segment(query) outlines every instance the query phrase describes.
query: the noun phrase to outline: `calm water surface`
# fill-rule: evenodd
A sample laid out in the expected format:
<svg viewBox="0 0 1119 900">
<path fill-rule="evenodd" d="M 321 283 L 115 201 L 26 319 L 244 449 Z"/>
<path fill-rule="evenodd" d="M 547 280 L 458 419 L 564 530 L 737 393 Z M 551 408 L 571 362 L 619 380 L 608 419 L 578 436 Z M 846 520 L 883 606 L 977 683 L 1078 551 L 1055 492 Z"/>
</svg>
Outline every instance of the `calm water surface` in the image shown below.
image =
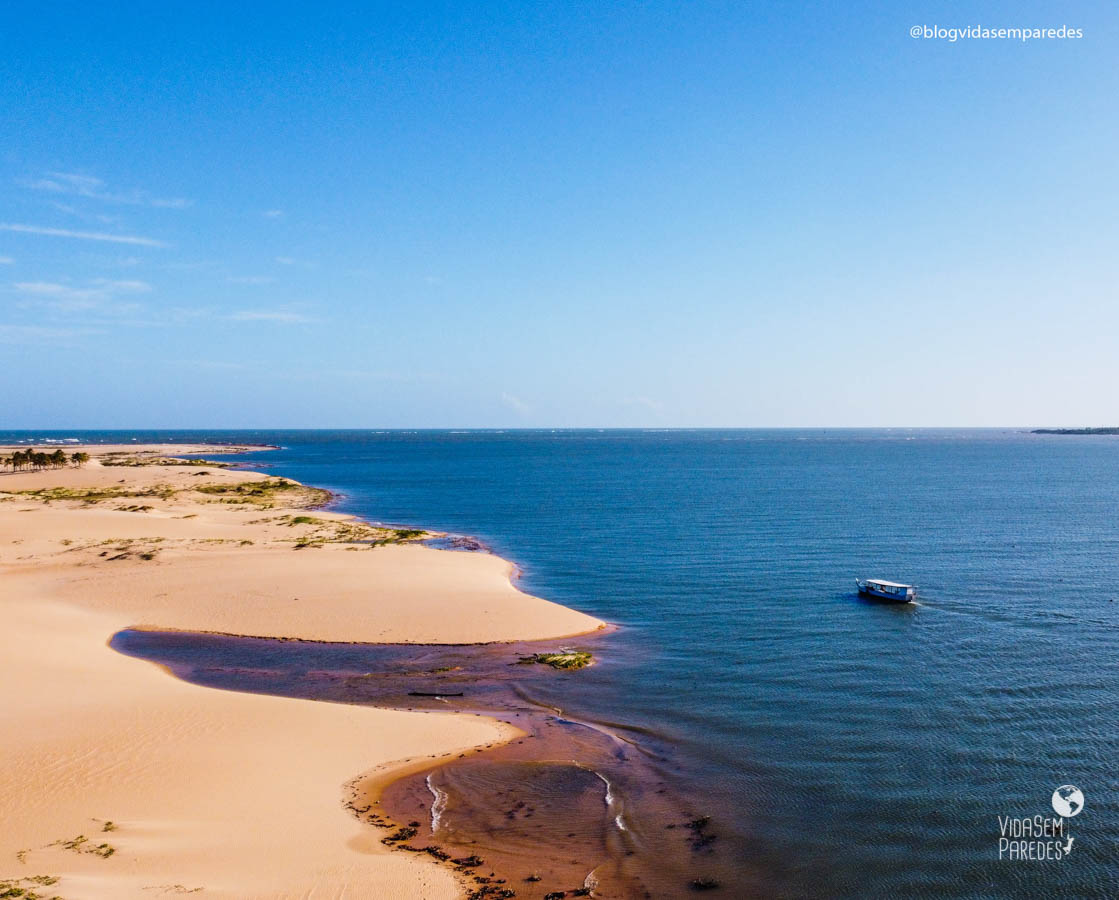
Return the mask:
<svg viewBox="0 0 1119 900">
<path fill-rule="evenodd" d="M 752 874 L 761 869 L 774 896 L 1119 896 L 1119 799 L 1116 770 L 1119 729 L 1119 438 L 1026 435 L 1012 431 L 884 431 L 249 432 L 127 433 L 127 438 L 253 441 L 281 444 L 284 450 L 255 455 L 275 472 L 341 492 L 340 508 L 375 520 L 415 524 L 478 536 L 523 568 L 523 588 L 620 624 L 599 665 L 550 687 L 563 707 L 646 730 L 677 748 L 679 777 L 717 824 L 721 840 Z M 1076 845 L 1065 860 L 999 860 L 999 816 L 1053 815 L 1049 795 L 1066 782 L 1078 785 L 1087 797 L 1083 813 L 1066 823 Z M 921 602 L 908 608 L 866 603 L 852 593 L 855 574 L 916 582 Z"/>
</svg>

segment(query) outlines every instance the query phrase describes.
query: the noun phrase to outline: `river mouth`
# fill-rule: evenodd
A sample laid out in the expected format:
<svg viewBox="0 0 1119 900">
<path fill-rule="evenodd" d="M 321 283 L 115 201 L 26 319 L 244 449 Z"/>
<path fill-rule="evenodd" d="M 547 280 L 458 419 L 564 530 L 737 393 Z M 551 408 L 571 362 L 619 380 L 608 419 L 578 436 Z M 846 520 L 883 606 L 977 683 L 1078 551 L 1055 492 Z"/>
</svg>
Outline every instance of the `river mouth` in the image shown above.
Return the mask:
<svg viewBox="0 0 1119 900">
<path fill-rule="evenodd" d="M 341 644 L 182 632 L 127 630 L 114 634 L 109 646 L 122 653 L 163 665 L 181 679 L 212 688 L 389 708 L 491 716 L 514 726 L 521 733 L 507 743 L 478 748 L 450 759 L 413 764 L 401 775 L 357 780 L 346 805 L 355 817 L 379 829 L 381 841 L 402 851 L 424 852 L 460 873 L 473 897 L 596 896 L 606 898 L 657 897 L 742 885 L 742 868 L 720 851 L 719 824 L 673 780 L 679 764 L 667 739 L 611 721 L 609 725 L 553 705 L 566 680 L 582 674 L 521 661 L 533 655 L 574 648 L 602 655 L 609 635 L 551 641 L 471 645 Z"/>
</svg>

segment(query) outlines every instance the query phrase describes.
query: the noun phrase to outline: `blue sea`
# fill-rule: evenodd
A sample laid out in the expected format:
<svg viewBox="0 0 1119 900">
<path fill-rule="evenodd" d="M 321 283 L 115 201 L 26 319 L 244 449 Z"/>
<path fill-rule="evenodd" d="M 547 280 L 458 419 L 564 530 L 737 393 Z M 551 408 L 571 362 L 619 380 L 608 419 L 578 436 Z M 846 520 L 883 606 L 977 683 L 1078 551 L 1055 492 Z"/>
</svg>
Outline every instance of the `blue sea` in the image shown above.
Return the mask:
<svg viewBox="0 0 1119 900">
<path fill-rule="evenodd" d="M 522 588 L 621 626 L 602 646 L 599 664 L 563 681 L 567 707 L 653 735 L 674 749 L 677 781 L 711 817 L 723 847 L 752 877 L 722 896 L 841 897 L 1119 897 L 1119 437 L 1034 435 L 1014 430 L 833 430 L 561 431 L 323 431 L 3 433 L 0 440 L 57 438 L 264 442 L 283 449 L 249 456 L 277 473 L 339 492 L 338 508 L 378 521 L 419 525 L 479 538 L 520 567 Z M 1084 793 L 1083 809 L 1065 821 L 1060 844 L 1075 842 L 1061 859 L 1016 859 L 1000 841 L 1000 818 L 1054 817 L 1053 790 L 1071 783 Z M 909 606 L 873 604 L 855 595 L 855 575 L 917 583 L 920 602 Z M 1052 856 L 1053 847 L 1032 846 L 1021 852 Z"/>
</svg>

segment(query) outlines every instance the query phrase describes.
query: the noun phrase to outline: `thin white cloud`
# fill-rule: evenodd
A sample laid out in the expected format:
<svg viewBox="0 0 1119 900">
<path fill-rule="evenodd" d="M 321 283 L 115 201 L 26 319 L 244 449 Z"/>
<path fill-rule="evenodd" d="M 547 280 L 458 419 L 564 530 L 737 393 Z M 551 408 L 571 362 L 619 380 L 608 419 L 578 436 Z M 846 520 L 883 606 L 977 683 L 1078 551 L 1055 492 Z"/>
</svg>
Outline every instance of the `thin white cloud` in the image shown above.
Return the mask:
<svg viewBox="0 0 1119 900">
<path fill-rule="evenodd" d="M 146 237 L 114 234 L 98 232 L 87 232 L 22 224 L 0 223 L 0 231 L 5 231 L 56 237 L 61 237 L 153 247 L 168 247 L 165 242 Z"/>
<path fill-rule="evenodd" d="M 177 323 L 215 317 L 215 310 L 207 307 L 173 307 L 168 310 L 170 320 Z"/>
<path fill-rule="evenodd" d="M 91 291 L 72 288 L 63 284 L 48 282 L 17 282 L 12 285 L 13 289 L 19 293 L 37 296 L 74 298 L 92 296 Z"/>
<path fill-rule="evenodd" d="M 79 289 L 65 284 L 53 282 L 17 282 L 12 285 L 18 292 L 50 296 L 83 296 L 106 295 L 121 292 L 134 293 L 151 291 L 151 284 L 137 280 L 117 280 L 97 279 L 92 282 L 90 287 Z"/>
<path fill-rule="evenodd" d="M 444 380 L 441 376 L 428 372 L 379 370 L 374 371 L 349 369 L 329 370 L 316 369 L 313 373 L 322 378 L 338 378 L 362 380 L 386 381 L 404 383 L 415 383 L 440 381 Z"/>
<path fill-rule="evenodd" d="M 81 173 L 49 172 L 45 177 L 26 183 L 32 189 L 120 204 L 145 205 L 160 208 L 182 209 L 190 206 L 192 201 L 182 198 L 165 198 L 154 196 L 145 191 L 137 190 L 122 192 L 109 191 L 102 179 Z"/>
<path fill-rule="evenodd" d="M 79 337 L 99 332 L 93 329 L 56 328 L 37 326 L 0 324 L 0 343 L 24 344 L 29 343 L 68 343 Z"/>
<path fill-rule="evenodd" d="M 278 256 L 274 258 L 277 264 L 288 266 L 296 266 L 313 267 L 317 264 L 313 262 L 292 257 L 286 256 Z"/>
<path fill-rule="evenodd" d="M 138 280 L 124 280 L 106 281 L 98 280 L 98 283 L 103 283 L 109 286 L 111 290 L 115 291 L 138 292 L 147 292 L 151 290 L 151 285 L 146 282 Z"/>
<path fill-rule="evenodd" d="M 151 286 L 145 282 L 133 280 L 117 280 L 97 279 L 81 287 L 55 282 L 18 282 L 11 285 L 14 291 L 38 304 L 44 304 L 53 309 L 63 311 L 94 311 L 113 314 L 132 312 L 139 308 L 138 303 L 118 303 L 117 299 L 121 294 L 133 295 L 150 291 Z"/>
<path fill-rule="evenodd" d="M 660 412 L 663 408 L 663 404 L 659 401 L 642 395 L 624 398 L 622 402 L 627 405 L 634 406 L 638 406 L 654 412 Z"/>
<path fill-rule="evenodd" d="M 283 210 L 279 209 L 271 209 L 263 212 L 262 215 L 267 218 L 274 219 L 278 219 L 284 217 L 285 214 Z"/>
<path fill-rule="evenodd" d="M 308 323 L 314 320 L 306 316 L 296 313 L 286 311 L 264 310 L 245 310 L 232 313 L 229 317 L 232 321 L 253 322 L 270 322 L 288 324 Z"/>
<path fill-rule="evenodd" d="M 148 201 L 148 204 L 156 208 L 183 209 L 192 206 L 194 201 L 186 198 L 153 198 Z"/>
<path fill-rule="evenodd" d="M 274 283 L 277 279 L 270 276 L 232 276 L 227 280 L 231 283 L 249 285 L 261 285 Z"/>
<path fill-rule="evenodd" d="M 504 405 L 521 415 L 524 415 L 531 411 L 530 405 L 520 398 L 507 392 L 503 392 L 501 396 L 501 400 Z"/>
<path fill-rule="evenodd" d="M 164 266 L 167 270 L 176 271 L 207 271 L 224 270 L 226 267 L 225 263 L 217 260 L 197 260 L 195 261 L 183 261 L 166 263 Z"/>
<path fill-rule="evenodd" d="M 15 263 L 15 258 L 8 256 L 0 256 L 0 265 L 9 265 Z"/>
<path fill-rule="evenodd" d="M 222 371 L 240 371 L 258 373 L 266 373 L 271 377 L 300 382 L 319 382 L 343 379 L 404 383 L 444 381 L 443 377 L 430 373 L 410 370 L 406 372 L 353 370 L 343 369 L 336 370 L 316 368 L 277 371 L 274 366 L 267 363 L 203 359 L 174 360 L 175 365 L 188 366 L 196 369 Z"/>
<path fill-rule="evenodd" d="M 49 191 L 57 193 L 67 193 L 88 196 L 99 190 L 104 185 L 101 180 L 93 177 L 77 174 L 52 172 L 46 177 L 26 183 L 32 189 Z"/>
<path fill-rule="evenodd" d="M 242 371 L 251 368 L 245 364 L 238 362 L 231 362 L 211 360 L 182 360 L 177 363 L 195 368 L 224 371 Z"/>
<path fill-rule="evenodd" d="M 115 225 L 121 221 L 120 216 L 109 215 L 102 213 L 90 213 L 71 204 L 53 201 L 49 204 L 59 211 L 85 222 L 91 222 L 100 225 Z"/>
<path fill-rule="evenodd" d="M 83 252 L 76 259 L 81 263 L 103 269 L 123 269 L 134 268 L 142 264 L 143 260 L 140 256 L 121 256 L 107 255 L 94 252 Z"/>
</svg>

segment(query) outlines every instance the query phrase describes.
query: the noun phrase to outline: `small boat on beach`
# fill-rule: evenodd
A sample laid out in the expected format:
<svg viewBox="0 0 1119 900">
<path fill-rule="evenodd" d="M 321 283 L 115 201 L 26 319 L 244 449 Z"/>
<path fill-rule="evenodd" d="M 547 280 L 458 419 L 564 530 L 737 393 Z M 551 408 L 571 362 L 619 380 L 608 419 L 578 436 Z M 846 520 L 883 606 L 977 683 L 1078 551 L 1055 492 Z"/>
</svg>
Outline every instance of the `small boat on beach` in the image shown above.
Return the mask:
<svg viewBox="0 0 1119 900">
<path fill-rule="evenodd" d="M 912 602 L 917 594 L 915 586 L 879 579 L 868 579 L 862 580 L 855 578 L 860 595 L 872 597 L 890 602 L 905 603 Z"/>
</svg>

